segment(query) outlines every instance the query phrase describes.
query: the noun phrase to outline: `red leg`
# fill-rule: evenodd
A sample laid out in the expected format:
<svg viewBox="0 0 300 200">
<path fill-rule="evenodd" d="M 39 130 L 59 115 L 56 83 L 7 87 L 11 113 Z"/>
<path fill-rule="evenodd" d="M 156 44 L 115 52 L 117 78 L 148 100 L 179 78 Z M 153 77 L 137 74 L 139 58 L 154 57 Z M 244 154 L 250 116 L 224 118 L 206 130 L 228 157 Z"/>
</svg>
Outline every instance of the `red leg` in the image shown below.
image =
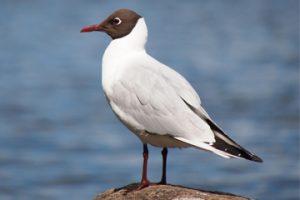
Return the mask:
<svg viewBox="0 0 300 200">
<path fill-rule="evenodd" d="M 167 148 L 163 148 L 162 153 L 161 151 L 163 160 L 162 172 L 162 174 L 161 181 L 157 184 L 165 184 L 167 183 L 166 178 L 166 170 L 167 158 L 168 150 Z"/>
<path fill-rule="evenodd" d="M 150 183 L 147 177 L 147 169 L 148 153 L 148 149 L 147 144 L 144 144 L 143 147 L 143 169 L 141 182 L 138 188 L 136 189 L 138 190 L 142 189 L 150 185 Z"/>
</svg>

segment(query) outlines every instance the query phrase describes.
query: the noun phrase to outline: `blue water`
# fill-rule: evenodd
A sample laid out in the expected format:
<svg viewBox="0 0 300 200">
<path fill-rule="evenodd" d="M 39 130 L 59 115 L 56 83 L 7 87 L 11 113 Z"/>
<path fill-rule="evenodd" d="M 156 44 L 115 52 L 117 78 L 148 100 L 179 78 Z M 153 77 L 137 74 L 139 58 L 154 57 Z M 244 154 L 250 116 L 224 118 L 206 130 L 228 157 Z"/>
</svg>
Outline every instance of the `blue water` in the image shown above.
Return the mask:
<svg viewBox="0 0 300 200">
<path fill-rule="evenodd" d="M 212 117 L 232 138 L 245 147 L 263 158 L 265 162 L 261 164 L 235 159 L 227 160 L 206 152 L 193 149 L 177 150 L 170 150 L 168 165 L 168 179 L 170 183 L 209 190 L 215 190 L 243 195 L 258 199 L 299 199 L 299 161 L 299 0 L 205 1 L 181 1 L 177 0 L 153 1 L 94 1 L 54 0 L 44 1 L 30 0 L 26 1 L 2 0 L 0 10 L 0 200 L 54 199 L 91 199 L 98 193 L 112 187 L 119 187 L 140 180 L 142 161 L 142 144 L 116 118 L 110 110 L 102 92 L 100 78 L 101 57 L 110 40 L 108 36 L 98 33 L 80 34 L 79 30 L 85 25 L 99 22 L 113 11 L 123 7 L 134 9 L 145 17 L 149 29 L 148 52 L 159 60 L 171 66 L 185 76 L 200 94 L 204 106 Z M 151 180 L 158 181 L 161 173 L 160 149 L 150 148 L 149 175 Z"/>
</svg>

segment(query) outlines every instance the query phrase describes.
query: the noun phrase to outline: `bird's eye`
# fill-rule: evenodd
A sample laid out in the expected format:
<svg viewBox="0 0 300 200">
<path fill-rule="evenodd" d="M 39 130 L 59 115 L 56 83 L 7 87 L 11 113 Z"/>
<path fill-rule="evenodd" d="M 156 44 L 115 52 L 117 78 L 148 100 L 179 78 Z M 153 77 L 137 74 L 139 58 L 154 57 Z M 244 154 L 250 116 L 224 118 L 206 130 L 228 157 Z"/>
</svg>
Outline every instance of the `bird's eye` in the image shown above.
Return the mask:
<svg viewBox="0 0 300 200">
<path fill-rule="evenodd" d="M 120 25 L 122 22 L 120 18 L 118 17 L 117 17 L 113 19 L 112 22 L 114 25 Z"/>
</svg>

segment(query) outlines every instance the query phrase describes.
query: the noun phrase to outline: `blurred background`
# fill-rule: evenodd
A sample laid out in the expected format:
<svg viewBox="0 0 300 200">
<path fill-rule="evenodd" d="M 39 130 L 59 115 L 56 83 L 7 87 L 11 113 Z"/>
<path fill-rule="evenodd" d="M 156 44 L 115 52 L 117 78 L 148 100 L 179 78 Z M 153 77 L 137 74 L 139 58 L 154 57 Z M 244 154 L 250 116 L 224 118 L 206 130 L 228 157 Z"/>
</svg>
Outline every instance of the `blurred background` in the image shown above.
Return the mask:
<svg viewBox="0 0 300 200">
<path fill-rule="evenodd" d="M 6 200 L 17 199 L 92 199 L 100 192 L 113 187 L 120 187 L 130 183 L 140 181 L 142 162 L 142 143 L 122 125 L 111 111 L 103 95 L 101 85 L 101 57 L 111 38 L 102 33 L 79 34 L 80 30 L 83 26 L 100 22 L 115 10 L 123 7 L 135 10 L 145 17 L 149 32 L 147 49 L 150 54 L 162 62 L 174 68 L 189 80 L 201 97 L 204 106 L 213 119 L 235 140 L 243 146 L 264 159 L 263 164 L 236 159 L 227 160 L 210 153 L 194 149 L 170 150 L 168 164 L 168 179 L 170 183 L 208 190 L 228 192 L 258 199 L 299 199 L 299 42 L 299 0 L 258 0 L 244 1 L 190 0 L 183 3 L 179 0 L 128 1 L 30 0 L 25 1 L 13 0 L 1 0 L 0 15 L 0 199 Z M 149 176 L 151 181 L 159 181 L 161 173 L 161 162 L 160 149 L 150 147 Z"/>
</svg>

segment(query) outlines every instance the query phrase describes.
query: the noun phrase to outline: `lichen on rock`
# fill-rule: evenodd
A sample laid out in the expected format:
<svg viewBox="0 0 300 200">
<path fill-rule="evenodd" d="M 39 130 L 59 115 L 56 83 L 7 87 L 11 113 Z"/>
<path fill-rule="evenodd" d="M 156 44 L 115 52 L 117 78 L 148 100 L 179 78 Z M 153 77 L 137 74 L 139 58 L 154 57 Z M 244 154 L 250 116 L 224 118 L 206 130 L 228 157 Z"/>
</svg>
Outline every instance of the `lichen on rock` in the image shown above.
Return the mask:
<svg viewBox="0 0 300 200">
<path fill-rule="evenodd" d="M 232 194 L 220 192 L 216 192 L 193 189 L 181 186 L 171 185 L 156 185 L 154 184 L 141 190 L 134 190 L 138 187 L 138 183 L 133 183 L 123 187 L 115 189 L 110 189 L 102 193 L 98 194 L 94 200 L 249 200 L 249 198 L 239 196 Z"/>
</svg>

